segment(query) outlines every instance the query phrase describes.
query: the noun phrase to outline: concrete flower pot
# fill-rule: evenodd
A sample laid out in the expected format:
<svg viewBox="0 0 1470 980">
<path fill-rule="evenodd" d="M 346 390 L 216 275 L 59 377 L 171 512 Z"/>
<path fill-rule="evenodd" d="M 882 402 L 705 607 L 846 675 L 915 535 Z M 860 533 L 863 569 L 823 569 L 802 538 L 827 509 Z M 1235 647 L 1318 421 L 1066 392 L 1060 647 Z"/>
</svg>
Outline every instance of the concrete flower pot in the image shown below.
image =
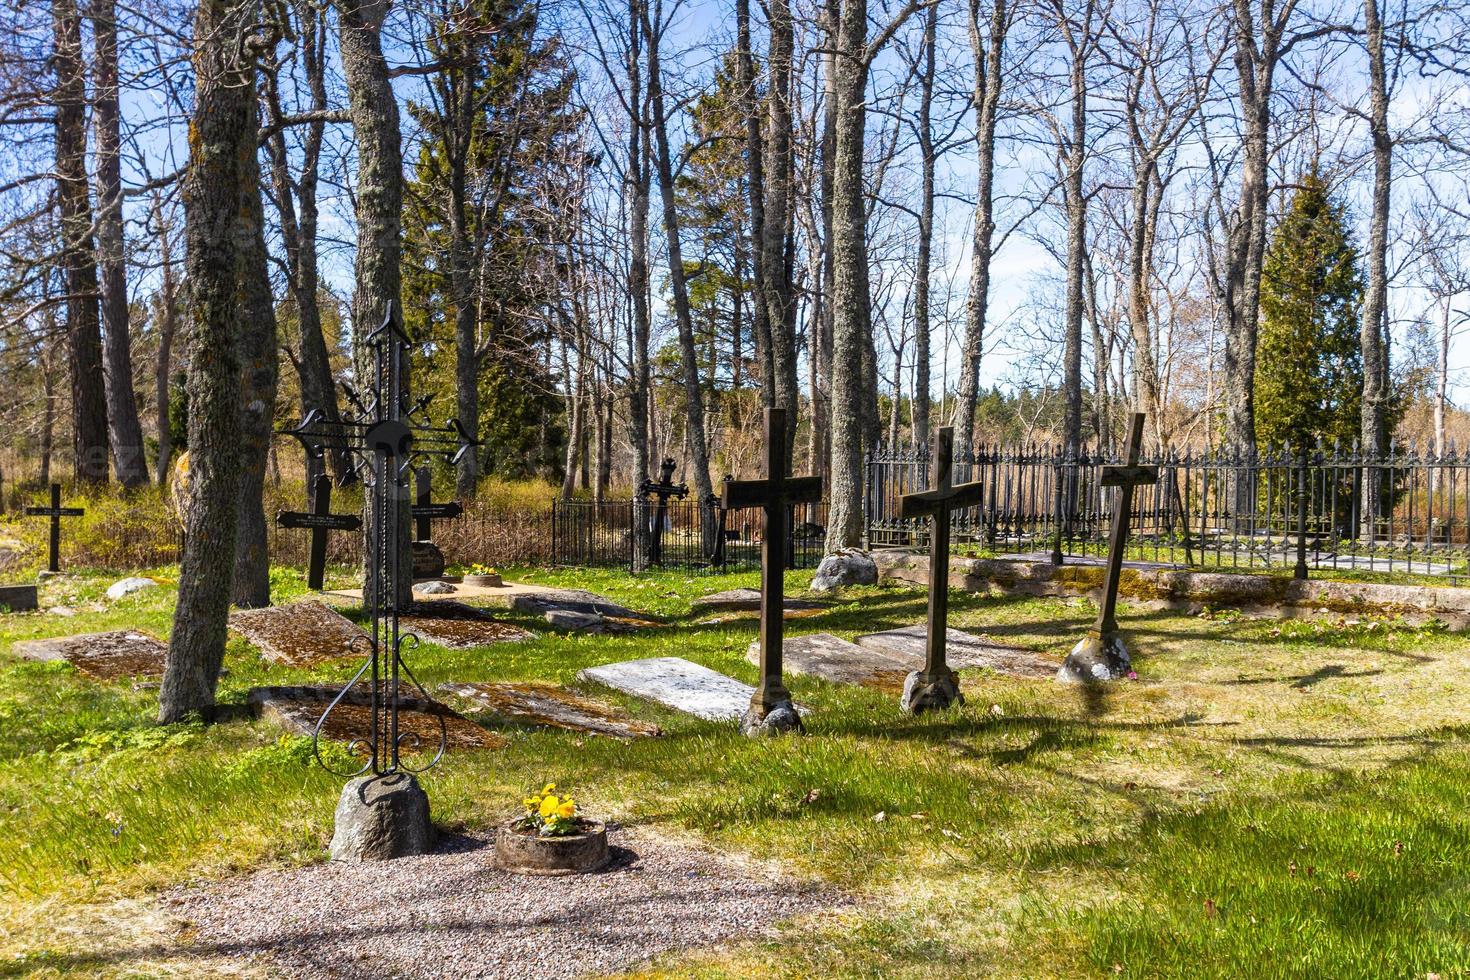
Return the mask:
<svg viewBox="0 0 1470 980">
<path fill-rule="evenodd" d="M 519 820 L 513 820 L 501 825 L 496 836 L 494 863 L 501 869 L 515 874 L 549 876 L 558 876 L 592 872 L 604 866 L 610 858 L 605 825 L 601 821 L 584 820 L 579 823 L 582 832 L 560 836 L 540 836 L 534 831 L 518 829 Z"/>
<path fill-rule="evenodd" d="M 501 574 L 495 573 L 493 574 L 466 574 L 462 579 L 463 584 L 474 587 L 491 588 L 503 587 L 504 583 Z"/>
</svg>

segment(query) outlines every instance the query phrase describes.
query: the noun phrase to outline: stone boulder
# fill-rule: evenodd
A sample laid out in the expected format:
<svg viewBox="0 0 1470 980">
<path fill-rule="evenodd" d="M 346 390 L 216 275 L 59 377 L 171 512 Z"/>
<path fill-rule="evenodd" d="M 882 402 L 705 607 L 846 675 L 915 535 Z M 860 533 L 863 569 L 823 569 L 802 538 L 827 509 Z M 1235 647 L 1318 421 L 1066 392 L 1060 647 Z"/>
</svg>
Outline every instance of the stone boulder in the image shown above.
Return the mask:
<svg viewBox="0 0 1470 980">
<path fill-rule="evenodd" d="M 1100 635 L 1090 630 L 1074 647 L 1057 673 L 1056 680 L 1066 683 L 1090 683 L 1123 680 L 1132 672 L 1131 659 L 1120 637 L 1116 634 Z"/>
<path fill-rule="evenodd" d="M 413 578 L 418 579 L 437 579 L 443 576 L 446 566 L 445 558 L 440 549 L 431 541 L 412 541 Z"/>
<path fill-rule="evenodd" d="M 813 591 L 823 592 L 832 591 L 843 586 L 872 585 L 877 584 L 878 572 L 876 562 L 865 552 L 849 548 L 826 556 L 819 565 L 811 585 Z"/>
<path fill-rule="evenodd" d="M 149 578 L 141 577 L 129 577 L 117 581 L 108 588 L 106 594 L 107 598 L 111 600 L 117 600 L 137 592 L 156 587 L 158 583 Z"/>
<path fill-rule="evenodd" d="M 430 821 L 428 797 L 413 774 L 400 772 L 382 776 L 364 776 L 352 779 L 344 787 L 335 812 L 335 828 L 330 847 L 331 860 L 353 863 L 382 860 L 429 853 L 434 846 L 434 831 Z"/>
<path fill-rule="evenodd" d="M 411 588 L 415 594 L 428 595 L 451 594 L 457 592 L 457 588 L 452 584 L 437 580 L 415 583 Z"/>
</svg>

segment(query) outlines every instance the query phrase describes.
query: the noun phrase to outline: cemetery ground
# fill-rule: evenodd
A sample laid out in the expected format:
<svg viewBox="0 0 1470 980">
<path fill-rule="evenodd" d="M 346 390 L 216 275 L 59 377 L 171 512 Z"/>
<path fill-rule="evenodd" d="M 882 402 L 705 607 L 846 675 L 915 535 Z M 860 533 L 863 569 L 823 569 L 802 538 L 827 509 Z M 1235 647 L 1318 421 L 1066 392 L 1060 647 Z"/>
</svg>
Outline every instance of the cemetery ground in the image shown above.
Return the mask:
<svg viewBox="0 0 1470 980">
<path fill-rule="evenodd" d="M 1276 621 L 1207 610 L 1174 613 L 1123 603 L 1119 613 L 1140 679 L 1089 688 L 964 670 L 964 708 L 915 718 L 898 713 L 896 690 L 842 686 L 788 673 L 809 734 L 765 740 L 575 680 L 580 668 L 642 657 L 681 656 L 751 683 L 756 671 L 745 657 L 757 620 L 690 610 L 694 597 L 756 582 L 756 577 L 507 570 L 507 579 L 586 588 L 664 621 L 662 626 L 598 635 L 558 632 L 534 614 L 506 612 L 503 620 L 536 632 L 537 639 L 466 650 L 423 644 L 408 659 L 430 692 L 445 682 L 532 680 L 573 685 L 662 728 L 662 736 L 625 741 L 547 729 L 507 729 L 504 747 L 456 751 L 423 777 L 441 831 L 478 834 L 513 813 L 524 795 L 550 780 L 642 840 L 669 840 L 816 879 L 845 903 L 726 945 L 668 953 L 633 968 L 638 976 L 1216 976 L 1446 977 L 1470 975 L 1470 642 L 1445 627 L 1366 617 Z M 340 780 L 312 764 L 309 742 L 249 716 L 244 700 L 250 687 L 345 681 L 354 660 L 297 670 L 264 661 L 247 642 L 232 636 L 219 692 L 226 709 L 214 725 L 155 726 L 156 691 L 142 681 L 89 679 L 64 662 L 25 662 L 10 654 L 14 641 L 129 628 L 167 637 L 176 568 L 151 570 L 164 586 L 106 600 L 110 576 L 77 571 L 42 583 L 42 612 L 0 616 L 0 975 L 208 976 L 264 973 L 263 962 L 215 952 L 163 899 L 178 885 L 324 862 Z M 1061 659 L 1097 612 L 1089 601 L 951 594 L 950 625 Z M 787 637 L 825 631 L 845 638 L 924 621 L 924 591 L 889 585 L 845 591 L 826 612 L 787 620 Z M 275 571 L 276 603 L 306 594 L 297 571 Z M 788 573 L 788 595 L 800 595 L 811 573 Z"/>
</svg>

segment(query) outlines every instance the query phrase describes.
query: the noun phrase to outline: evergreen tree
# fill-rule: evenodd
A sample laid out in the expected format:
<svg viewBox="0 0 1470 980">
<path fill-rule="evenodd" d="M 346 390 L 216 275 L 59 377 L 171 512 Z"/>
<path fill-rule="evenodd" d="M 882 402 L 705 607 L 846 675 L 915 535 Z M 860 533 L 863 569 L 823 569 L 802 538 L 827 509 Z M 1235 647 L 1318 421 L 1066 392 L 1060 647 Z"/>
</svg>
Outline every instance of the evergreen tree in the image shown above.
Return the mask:
<svg viewBox="0 0 1470 980">
<path fill-rule="evenodd" d="M 1302 447 L 1317 443 L 1351 445 L 1359 429 L 1363 368 L 1358 338 L 1358 318 L 1364 289 L 1358 266 L 1359 253 L 1349 234 L 1344 207 L 1333 199 L 1321 177 L 1314 173 L 1304 176 L 1288 210 L 1273 233 L 1264 264 L 1261 291 L 1261 324 L 1255 375 L 1255 424 L 1257 444 L 1263 448 Z"/>
</svg>

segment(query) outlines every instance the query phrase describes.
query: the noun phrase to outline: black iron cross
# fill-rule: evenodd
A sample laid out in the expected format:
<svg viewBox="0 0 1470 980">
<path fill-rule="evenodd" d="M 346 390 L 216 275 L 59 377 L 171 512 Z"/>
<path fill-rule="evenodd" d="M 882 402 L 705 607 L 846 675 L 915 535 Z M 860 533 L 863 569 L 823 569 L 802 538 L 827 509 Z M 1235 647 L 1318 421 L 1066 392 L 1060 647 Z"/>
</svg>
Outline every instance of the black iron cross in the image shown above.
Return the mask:
<svg viewBox="0 0 1470 980">
<path fill-rule="evenodd" d="M 25 515 L 30 516 L 45 516 L 50 518 L 48 565 L 47 571 L 54 573 L 59 572 L 60 518 L 81 516 L 86 512 L 81 507 L 61 507 L 61 485 L 53 482 L 50 487 L 50 507 L 33 506 L 25 508 Z"/>
<path fill-rule="evenodd" d="M 951 513 L 956 510 L 983 502 L 984 484 L 979 481 L 953 486 L 953 428 L 948 426 L 939 428 L 933 459 L 931 489 L 900 496 L 900 516 L 907 519 L 929 516 L 931 553 L 925 674 L 929 681 L 950 676 L 946 661 L 948 581 Z"/>
<path fill-rule="evenodd" d="M 752 698 L 751 709 L 761 719 L 775 706 L 791 700 L 782 678 L 782 645 L 783 637 L 785 544 L 787 536 L 788 508 L 794 503 L 819 501 L 823 487 L 820 477 L 785 477 L 786 439 L 785 409 L 767 408 L 765 412 L 766 478 L 757 480 L 730 480 L 723 483 L 722 505 L 727 510 L 759 506 L 763 509 L 762 560 L 759 641 L 760 684 Z"/>
<path fill-rule="evenodd" d="M 415 471 L 416 495 L 415 503 L 410 507 L 410 513 L 415 522 L 415 541 L 431 541 L 431 521 L 437 519 L 450 519 L 459 517 L 463 511 L 461 504 L 454 501 L 436 504 L 431 502 L 431 473 L 429 467 L 421 467 Z"/>
<path fill-rule="evenodd" d="M 1136 412 L 1131 417 L 1129 437 L 1125 449 L 1125 464 L 1103 466 L 1101 472 L 1101 486 L 1118 486 L 1118 491 L 1110 536 L 1110 547 L 1104 585 L 1104 595 L 1095 629 L 1101 635 L 1116 633 L 1118 629 L 1115 616 L 1120 576 L 1131 520 L 1133 491 L 1136 486 L 1155 484 L 1158 478 L 1158 466 L 1138 464 L 1145 416 Z"/>
<path fill-rule="evenodd" d="M 672 482 L 672 476 L 677 464 L 672 457 L 665 457 L 661 464 L 660 480 L 656 482 L 645 479 L 639 487 L 640 495 L 652 494 L 658 496 L 658 503 L 656 507 L 650 544 L 649 557 L 650 562 L 658 564 L 661 560 L 661 545 L 663 529 L 667 517 L 668 501 L 670 497 L 686 498 L 689 492 L 686 484 L 676 484 Z"/>
<path fill-rule="evenodd" d="M 310 529 L 311 539 L 308 569 L 308 587 L 318 591 L 323 588 L 328 532 L 333 531 L 355 531 L 361 529 L 361 519 L 356 515 L 338 515 L 330 513 L 331 478 L 325 475 L 319 475 L 313 480 L 312 499 L 312 509 L 309 513 L 285 511 L 279 512 L 276 519 L 278 526 L 290 529 Z"/>
</svg>

